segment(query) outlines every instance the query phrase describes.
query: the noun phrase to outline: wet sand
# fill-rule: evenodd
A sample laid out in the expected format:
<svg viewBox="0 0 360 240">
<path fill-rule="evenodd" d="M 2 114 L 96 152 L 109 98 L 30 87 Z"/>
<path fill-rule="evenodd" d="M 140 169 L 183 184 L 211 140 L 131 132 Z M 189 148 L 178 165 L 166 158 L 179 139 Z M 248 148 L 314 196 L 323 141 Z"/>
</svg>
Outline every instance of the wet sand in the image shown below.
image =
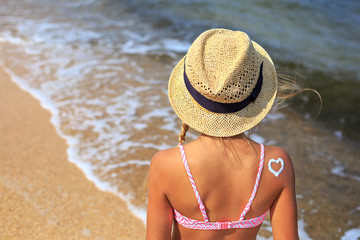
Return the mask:
<svg viewBox="0 0 360 240">
<path fill-rule="evenodd" d="M 133 239 L 143 239 L 145 228 L 142 221 L 133 216 L 127 208 L 126 203 L 114 194 L 101 191 L 94 186 L 76 166 L 67 160 L 67 146 L 65 141 L 59 137 L 54 127 L 50 122 L 50 113 L 41 107 L 39 101 L 13 83 L 7 73 L 0 67 L 0 159 L 1 163 L 0 172 L 0 239 Z"/>
</svg>

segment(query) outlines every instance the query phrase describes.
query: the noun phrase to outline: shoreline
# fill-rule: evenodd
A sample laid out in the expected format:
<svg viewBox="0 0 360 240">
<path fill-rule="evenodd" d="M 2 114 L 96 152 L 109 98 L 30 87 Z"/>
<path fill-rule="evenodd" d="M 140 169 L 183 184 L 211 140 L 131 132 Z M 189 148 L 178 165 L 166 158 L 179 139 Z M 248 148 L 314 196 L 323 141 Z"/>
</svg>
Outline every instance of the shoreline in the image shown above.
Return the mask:
<svg viewBox="0 0 360 240">
<path fill-rule="evenodd" d="M 127 204 L 115 194 L 102 191 L 86 178 L 83 172 L 67 159 L 67 144 L 57 133 L 54 126 L 50 122 L 51 114 L 40 106 L 40 102 L 13 82 L 9 75 L 0 66 L 0 157 L 1 161 L 0 176 L 0 200 L 2 204 L 0 211 L 0 222 L 2 226 L 0 230 L 0 238 L 9 239 L 55 239 L 61 239 L 65 236 L 76 239 L 143 239 L 145 234 L 145 227 L 142 221 L 134 216 L 128 209 Z"/>
</svg>

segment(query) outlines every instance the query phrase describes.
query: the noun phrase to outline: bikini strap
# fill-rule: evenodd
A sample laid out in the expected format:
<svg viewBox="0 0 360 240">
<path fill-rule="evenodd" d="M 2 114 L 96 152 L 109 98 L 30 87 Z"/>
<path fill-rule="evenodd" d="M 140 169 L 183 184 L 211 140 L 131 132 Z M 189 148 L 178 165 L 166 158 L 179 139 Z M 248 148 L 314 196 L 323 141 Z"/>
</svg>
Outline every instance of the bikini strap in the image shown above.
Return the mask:
<svg viewBox="0 0 360 240">
<path fill-rule="evenodd" d="M 255 183 L 252 193 L 249 200 L 242 213 L 240 217 L 240 221 L 244 220 L 245 216 L 250 209 L 252 203 L 256 194 L 259 184 L 262 171 L 264 162 L 264 146 L 263 144 L 259 144 L 261 145 L 261 154 L 259 166 Z"/>
<path fill-rule="evenodd" d="M 188 164 L 185 155 L 184 148 L 182 144 L 179 144 L 179 147 L 183 162 L 188 176 L 192 186 L 194 192 L 199 205 L 199 208 L 203 216 L 205 222 L 209 222 L 208 216 L 207 216 L 205 208 L 202 201 L 199 193 L 196 186 Z"/>
</svg>

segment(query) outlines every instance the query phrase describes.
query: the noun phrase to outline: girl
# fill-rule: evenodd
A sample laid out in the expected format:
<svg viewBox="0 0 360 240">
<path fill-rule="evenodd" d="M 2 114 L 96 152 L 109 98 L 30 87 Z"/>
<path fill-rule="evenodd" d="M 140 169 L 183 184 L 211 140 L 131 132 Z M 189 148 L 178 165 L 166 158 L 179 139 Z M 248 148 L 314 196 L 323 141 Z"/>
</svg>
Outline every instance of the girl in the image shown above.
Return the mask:
<svg viewBox="0 0 360 240">
<path fill-rule="evenodd" d="M 265 146 L 247 138 L 244 133 L 257 125 L 267 114 L 271 108 L 277 95 L 278 85 L 277 74 L 273 63 L 266 51 L 243 32 L 223 29 L 211 29 L 201 34 L 194 42 L 183 59 L 175 67 L 170 77 L 168 89 L 169 100 L 176 114 L 183 122 L 178 147 L 168 149 L 158 152 L 151 161 L 148 180 L 148 203 L 146 240 L 177 239 L 247 239 L 255 239 L 265 216 L 270 215 L 274 239 L 298 239 L 297 214 L 294 171 L 290 157 L 283 149 L 273 146 Z M 189 127 L 201 133 L 195 140 L 184 145 L 186 133 Z"/>
</svg>

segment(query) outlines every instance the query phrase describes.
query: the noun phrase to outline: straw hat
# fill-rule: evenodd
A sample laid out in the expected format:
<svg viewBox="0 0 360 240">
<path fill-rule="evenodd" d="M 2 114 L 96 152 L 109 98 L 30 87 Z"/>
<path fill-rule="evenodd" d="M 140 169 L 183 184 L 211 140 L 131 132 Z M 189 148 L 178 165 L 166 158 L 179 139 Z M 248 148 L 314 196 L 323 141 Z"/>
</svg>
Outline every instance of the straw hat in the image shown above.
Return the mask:
<svg viewBox="0 0 360 240">
<path fill-rule="evenodd" d="M 224 29 L 211 29 L 201 34 L 190 47 L 185 57 L 181 59 L 174 69 L 169 79 L 168 94 L 171 105 L 180 119 L 192 128 L 200 132 L 211 136 L 224 137 L 235 136 L 252 128 L 260 122 L 267 114 L 271 108 L 275 99 L 277 91 L 277 76 L 275 67 L 270 57 L 264 49 L 255 42 L 250 40 L 249 36 L 243 32 Z"/>
</svg>

